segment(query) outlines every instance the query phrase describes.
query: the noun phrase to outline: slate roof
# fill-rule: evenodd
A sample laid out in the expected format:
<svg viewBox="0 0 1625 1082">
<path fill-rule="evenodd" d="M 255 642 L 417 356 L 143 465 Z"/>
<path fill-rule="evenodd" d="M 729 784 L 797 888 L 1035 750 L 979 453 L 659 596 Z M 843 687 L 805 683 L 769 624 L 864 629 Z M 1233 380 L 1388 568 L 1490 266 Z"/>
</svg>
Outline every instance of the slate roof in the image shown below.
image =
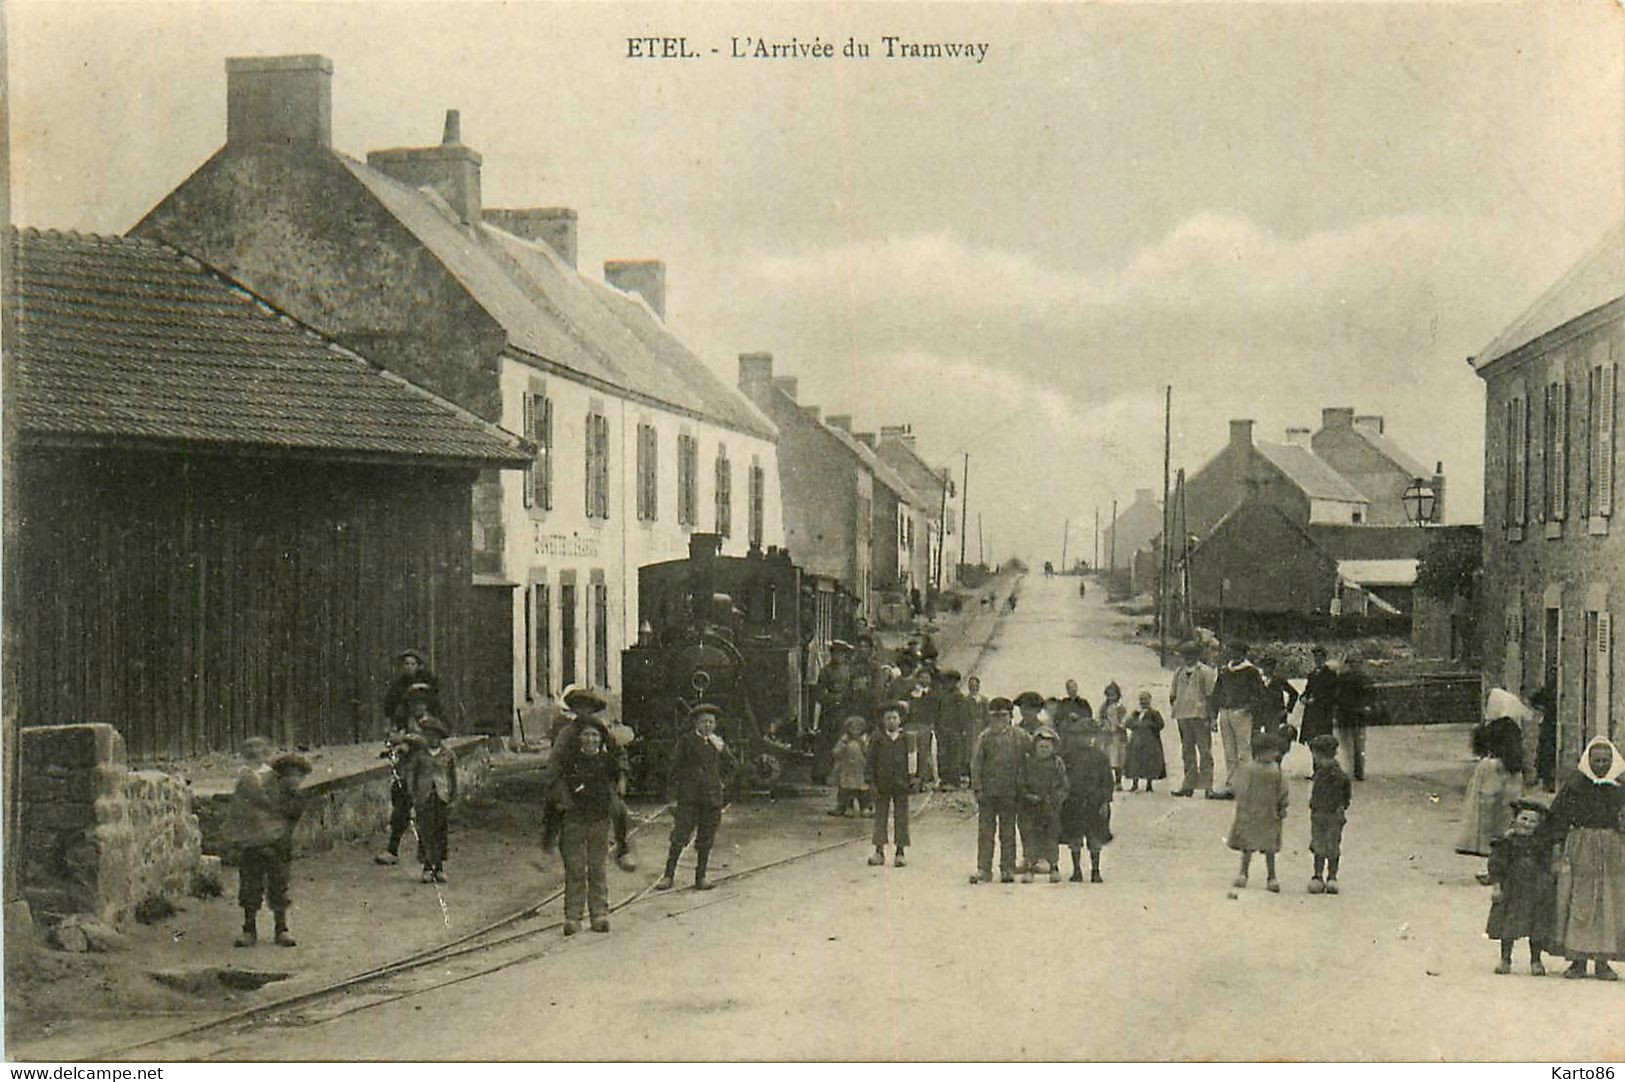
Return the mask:
<svg viewBox="0 0 1625 1082">
<path fill-rule="evenodd" d="M 873 475 L 875 480 L 891 490 L 903 502 L 917 509 L 923 508 L 925 501 L 893 468 L 884 462 L 863 443 L 844 430 L 825 424 L 824 428 L 856 456 Z"/>
<path fill-rule="evenodd" d="M 1614 224 L 1590 251 L 1472 360 L 1475 368 L 1480 369 L 1589 312 L 1625 296 L 1625 218 Z"/>
<path fill-rule="evenodd" d="M 1356 424 L 1354 431 L 1374 449 L 1383 455 L 1413 479 L 1431 479 L 1434 472 L 1432 468 L 1403 449 L 1399 445 L 1382 434 L 1367 430 Z"/>
<path fill-rule="evenodd" d="M 15 340 L 5 343 L 16 363 L 12 422 L 25 437 L 63 442 L 184 444 L 479 465 L 525 465 L 531 458 L 525 441 L 325 340 L 225 278 L 159 242 L 65 232 L 10 229 L 7 236 L 13 266 L 6 299 L 15 319 Z"/>
<path fill-rule="evenodd" d="M 1357 490 L 1347 479 L 1308 449 L 1295 445 L 1264 442 L 1256 442 L 1253 446 L 1261 455 L 1278 469 L 1309 498 L 1347 502 L 1369 503 L 1368 498 Z"/>
<path fill-rule="evenodd" d="M 457 279 L 472 299 L 503 328 L 511 348 L 617 390 L 767 440 L 777 439 L 774 425 L 686 348 L 642 303 L 612 287 L 588 280 L 546 245 L 523 239 L 485 222 L 469 226 L 456 221 L 439 197 L 402 183 L 353 158 L 334 151 L 334 158 Z"/>
<path fill-rule="evenodd" d="M 942 512 L 942 498 L 945 482 L 943 477 L 920 457 L 917 452 L 898 440 L 881 438 L 874 453 L 883 463 L 893 468 L 918 496 L 930 505 L 922 509 L 934 520 L 940 519 Z"/>
</svg>

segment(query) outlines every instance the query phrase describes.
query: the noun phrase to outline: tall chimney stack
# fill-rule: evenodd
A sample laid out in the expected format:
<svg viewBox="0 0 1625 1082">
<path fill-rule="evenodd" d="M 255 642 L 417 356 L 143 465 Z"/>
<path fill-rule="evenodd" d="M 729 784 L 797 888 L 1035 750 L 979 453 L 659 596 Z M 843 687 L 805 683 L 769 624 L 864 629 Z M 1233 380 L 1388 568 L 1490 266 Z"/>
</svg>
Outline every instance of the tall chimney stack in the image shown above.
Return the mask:
<svg viewBox="0 0 1625 1082">
<path fill-rule="evenodd" d="M 447 111 L 441 145 L 426 147 L 393 148 L 368 152 L 367 165 L 412 188 L 431 188 L 449 205 L 460 221 L 469 225 L 481 221 L 481 155 L 460 143 L 460 114 L 454 109 Z"/>
<path fill-rule="evenodd" d="M 842 414 L 837 415 L 829 415 L 826 419 L 826 423 L 830 426 L 850 434 L 852 430 L 852 415 Z"/>
<path fill-rule="evenodd" d="M 1254 421 L 1250 419 L 1232 419 L 1229 423 L 1229 441 L 1232 446 L 1253 447 L 1253 429 Z"/>
<path fill-rule="evenodd" d="M 779 376 L 772 379 L 773 388 L 781 392 L 793 402 L 797 400 L 798 392 L 798 378 Z"/>
<path fill-rule="evenodd" d="M 483 217 L 486 222 L 511 234 L 538 243 L 545 244 L 573 269 L 577 267 L 578 239 L 578 215 L 574 209 L 565 207 L 533 207 L 529 208 L 488 208 L 483 211 Z"/>
<path fill-rule="evenodd" d="M 646 259 L 642 260 L 618 260 L 606 261 L 604 265 L 604 278 L 608 284 L 624 292 L 639 294 L 655 314 L 663 320 L 665 316 L 665 287 L 666 271 L 664 263 L 659 260 Z"/>
<path fill-rule="evenodd" d="M 1375 435 L 1382 435 L 1384 431 L 1384 418 L 1379 415 L 1356 415 L 1353 420 L 1353 426 L 1358 430 Z"/>
<path fill-rule="evenodd" d="M 1352 428 L 1354 419 L 1354 411 L 1352 407 L 1328 407 L 1322 409 L 1322 430 L 1343 429 Z"/>
<path fill-rule="evenodd" d="M 331 149 L 331 81 L 333 66 L 329 59 L 316 54 L 266 57 L 235 57 L 226 59 L 227 85 L 227 144 L 231 146 L 261 144 L 322 149 Z"/>
<path fill-rule="evenodd" d="M 773 355 L 769 352 L 747 352 L 738 354 L 738 384 L 741 388 L 769 384 L 773 381 Z"/>
</svg>

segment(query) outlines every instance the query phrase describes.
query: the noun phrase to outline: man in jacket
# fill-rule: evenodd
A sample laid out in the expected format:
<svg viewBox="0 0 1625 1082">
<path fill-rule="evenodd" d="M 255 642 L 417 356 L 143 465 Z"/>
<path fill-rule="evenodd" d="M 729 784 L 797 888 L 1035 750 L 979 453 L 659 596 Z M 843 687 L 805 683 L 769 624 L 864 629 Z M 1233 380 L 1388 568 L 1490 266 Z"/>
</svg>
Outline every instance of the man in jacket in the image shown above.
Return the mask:
<svg viewBox="0 0 1625 1082">
<path fill-rule="evenodd" d="M 1263 706 L 1266 690 L 1262 674 L 1248 659 L 1248 643 L 1233 640 L 1229 648 L 1229 661 L 1216 675 L 1213 694 L 1213 705 L 1217 713 L 1217 722 L 1226 761 L 1226 778 L 1224 788 L 1210 795 L 1220 799 L 1234 799 L 1233 783 L 1237 771 L 1243 763 L 1250 761 L 1254 719 Z"/>
<path fill-rule="evenodd" d="M 1019 808 L 1019 780 L 1022 761 L 1030 748 L 1031 740 L 1023 730 L 1011 724 L 1014 706 L 1008 698 L 998 697 L 988 703 L 989 722 L 975 742 L 970 765 L 971 782 L 978 806 L 978 869 L 971 879 L 973 883 L 990 882 L 995 834 L 998 840 L 1001 882 L 1014 882 L 1016 867 L 1016 831 Z"/>
<path fill-rule="evenodd" d="M 1213 781 L 1212 732 L 1216 726 L 1211 703 L 1217 675 L 1212 668 L 1202 662 L 1200 646 L 1192 641 L 1182 649 L 1184 664 L 1174 673 L 1170 699 L 1180 739 L 1184 775 L 1181 786 L 1171 794 L 1176 797 L 1190 797 L 1196 788 L 1203 789 L 1207 797 L 1214 798 Z"/>
</svg>

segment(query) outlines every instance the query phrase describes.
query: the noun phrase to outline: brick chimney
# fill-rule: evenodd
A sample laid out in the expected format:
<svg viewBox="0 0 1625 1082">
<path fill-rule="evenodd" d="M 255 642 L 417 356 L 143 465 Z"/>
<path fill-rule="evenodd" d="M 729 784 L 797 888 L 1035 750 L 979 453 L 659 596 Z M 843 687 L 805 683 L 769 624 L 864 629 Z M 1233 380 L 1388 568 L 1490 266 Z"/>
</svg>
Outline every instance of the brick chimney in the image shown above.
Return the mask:
<svg viewBox="0 0 1625 1082">
<path fill-rule="evenodd" d="M 852 415 L 840 414 L 842 415 L 829 415 L 826 419 L 826 424 L 849 434 L 852 432 Z"/>
<path fill-rule="evenodd" d="M 331 79 L 334 66 L 328 58 L 317 55 L 291 55 L 270 57 L 235 57 L 226 59 L 227 84 L 227 144 L 233 146 L 263 144 L 331 149 Z"/>
<path fill-rule="evenodd" d="M 912 451 L 915 447 L 916 441 L 910 424 L 902 424 L 898 425 L 884 425 L 880 427 L 879 436 L 881 441 L 896 441 Z"/>
<path fill-rule="evenodd" d="M 796 377 L 773 377 L 772 382 L 773 388 L 781 392 L 793 402 L 797 400 L 798 392 L 798 381 Z"/>
<path fill-rule="evenodd" d="M 1322 430 L 1345 429 L 1353 427 L 1354 411 L 1352 407 L 1328 407 L 1322 409 Z"/>
<path fill-rule="evenodd" d="M 1353 418 L 1353 428 L 1374 435 L 1382 435 L 1384 431 L 1384 418 L 1379 415 L 1358 415 Z"/>
<path fill-rule="evenodd" d="M 876 449 L 877 445 L 877 437 L 875 433 L 871 432 L 862 432 L 860 433 L 853 433 L 853 437 L 872 451 Z"/>
<path fill-rule="evenodd" d="M 1155 495 L 1154 490 L 1147 488 L 1137 488 L 1135 491 L 1135 503 L 1151 504 L 1155 502 Z"/>
<path fill-rule="evenodd" d="M 1285 441 L 1288 445 L 1310 449 L 1312 445 L 1312 432 L 1309 428 L 1301 427 L 1288 427 L 1285 432 Z"/>
<path fill-rule="evenodd" d="M 816 405 L 803 405 L 801 408 L 806 415 L 815 422 L 819 421 L 821 416 L 821 408 Z"/>
<path fill-rule="evenodd" d="M 1250 419 L 1232 419 L 1229 423 L 1229 441 L 1231 446 L 1253 447 L 1253 429 L 1254 421 Z"/>
<path fill-rule="evenodd" d="M 663 320 L 665 316 L 665 264 L 659 260 L 611 260 L 604 263 L 604 278 L 608 284 L 624 292 L 639 294 L 655 314 Z"/>
<path fill-rule="evenodd" d="M 565 207 L 535 207 L 531 208 L 485 209 L 482 216 L 486 222 L 509 233 L 534 242 L 545 244 L 572 268 L 577 266 L 578 215 L 574 209 Z"/>
<path fill-rule="evenodd" d="M 773 355 L 768 352 L 747 352 L 738 355 L 738 385 L 742 388 L 767 385 L 771 385 L 773 378 Z"/>
<path fill-rule="evenodd" d="M 442 143 L 438 146 L 384 149 L 367 153 L 367 164 L 402 183 L 415 188 L 431 188 L 444 200 L 463 223 L 472 224 L 481 221 L 481 155 L 460 142 L 460 114 L 455 108 L 446 111 Z"/>
</svg>

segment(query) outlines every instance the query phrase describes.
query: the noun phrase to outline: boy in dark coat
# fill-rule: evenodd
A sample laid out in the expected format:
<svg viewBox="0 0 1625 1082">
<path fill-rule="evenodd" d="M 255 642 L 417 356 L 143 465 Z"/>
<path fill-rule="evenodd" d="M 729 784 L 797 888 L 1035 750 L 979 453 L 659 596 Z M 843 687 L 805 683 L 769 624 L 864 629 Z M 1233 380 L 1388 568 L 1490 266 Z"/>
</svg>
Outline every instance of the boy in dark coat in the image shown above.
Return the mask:
<svg viewBox="0 0 1625 1082">
<path fill-rule="evenodd" d="M 422 719 L 431 715 L 436 698 L 429 683 L 417 683 L 405 689 L 400 703 L 403 712 L 397 714 L 386 705 L 386 713 L 390 714 L 391 731 L 386 739 L 386 747 L 381 757 L 389 759 L 391 770 L 391 814 L 388 840 L 385 849 L 374 855 L 375 864 L 392 866 L 397 864 L 400 842 L 412 823 L 413 802 L 405 772 L 406 765 L 412 754 L 423 745 L 420 723 Z"/>
<path fill-rule="evenodd" d="M 290 905 L 291 837 L 304 805 L 296 790 L 311 770 L 309 762 L 299 755 L 283 755 L 267 765 L 265 759 L 270 743 L 261 737 L 250 737 L 245 743 L 243 754 L 245 765 L 228 806 L 226 831 L 228 841 L 237 848 L 239 875 L 239 903 L 245 916 L 241 934 L 233 941 L 236 947 L 251 947 L 257 943 L 257 914 L 262 902 L 268 900 L 275 919 L 275 944 L 285 947 L 297 946 L 286 921 Z"/>
<path fill-rule="evenodd" d="M 420 721 L 423 744 L 407 758 L 404 771 L 417 822 L 418 858 L 422 868 L 422 882 L 447 882 L 443 866 L 448 854 L 449 806 L 456 798 L 457 776 L 455 754 L 444 744 L 447 728 L 439 719 L 429 716 Z"/>
<path fill-rule="evenodd" d="M 1086 845 L 1090 855 L 1092 883 L 1103 883 L 1099 862 L 1103 847 L 1111 841 L 1110 814 L 1116 781 L 1105 746 L 1109 737 L 1096 720 L 1080 719 L 1062 738 L 1061 752 L 1068 772 L 1069 792 L 1061 814 L 1061 840 L 1070 849 L 1073 867 L 1070 882 L 1082 882 L 1081 856 Z"/>
<path fill-rule="evenodd" d="M 885 863 L 885 849 L 888 839 L 888 810 L 894 819 L 895 867 L 906 866 L 905 851 L 910 842 L 909 829 L 909 796 L 911 787 L 910 754 L 914 749 L 908 736 L 902 732 L 903 705 L 898 702 L 883 705 L 879 712 L 882 731 L 871 738 L 868 751 L 867 770 L 874 799 L 873 853 L 867 861 L 870 866 L 879 866 Z"/>
<path fill-rule="evenodd" d="M 1313 769 L 1310 802 L 1311 850 L 1315 871 L 1307 889 L 1309 894 L 1337 894 L 1341 838 L 1352 795 L 1352 784 L 1337 759 L 1338 742 L 1335 736 L 1325 732 L 1310 741 L 1309 747 L 1313 757 Z"/>
<path fill-rule="evenodd" d="M 1510 972 L 1513 949 L 1517 938 L 1528 939 L 1531 976 L 1544 976 L 1543 946 L 1550 942 L 1556 915 L 1556 886 L 1551 839 L 1540 830 L 1547 809 L 1529 800 L 1514 801 L 1515 817 L 1505 836 L 1492 842 L 1487 876 L 1494 889 L 1485 934 L 1500 942 L 1500 960 L 1493 972 L 1504 975 Z"/>
<path fill-rule="evenodd" d="M 672 889 L 679 858 L 692 838 L 696 851 L 695 889 L 702 891 L 713 889 L 707 878 L 708 863 L 723 809 L 725 777 L 732 774 L 737 762 L 716 731 L 720 709 L 714 705 L 701 703 L 689 711 L 690 729 L 679 737 L 674 747 L 670 767 L 669 798 L 676 804 L 664 875 L 656 884 L 657 891 Z"/>
<path fill-rule="evenodd" d="M 585 726 L 579 730 L 577 751 L 563 766 L 561 779 L 564 804 L 559 843 L 565 871 L 565 917 L 563 935 L 577 934 L 584 909 L 589 913 L 593 932 L 607 933 L 610 929 L 608 918 L 607 857 L 612 810 L 622 773 L 618 757 L 605 749 L 603 733 L 597 726 Z"/>
<path fill-rule="evenodd" d="M 1008 698 L 997 697 L 988 702 L 988 723 L 976 740 L 972 753 L 970 770 L 971 782 L 978 806 L 978 869 L 971 877 L 971 883 L 991 882 L 995 834 L 998 840 L 1001 882 L 1014 882 L 1016 865 L 1016 823 L 1019 805 L 1019 770 L 1032 742 L 1026 733 L 1011 723 L 1013 704 Z"/>
<path fill-rule="evenodd" d="M 1018 786 L 1022 803 L 1019 815 L 1025 824 L 1023 831 L 1037 855 L 1037 860 L 1024 871 L 1021 881 L 1031 884 L 1035 872 L 1047 873 L 1051 882 L 1059 882 L 1058 849 L 1061 810 L 1068 796 L 1068 779 L 1064 763 L 1057 753 L 1057 737 L 1054 731 L 1046 727 L 1040 729 L 1034 738 L 1032 751 L 1023 758 L 1018 773 Z"/>
</svg>

